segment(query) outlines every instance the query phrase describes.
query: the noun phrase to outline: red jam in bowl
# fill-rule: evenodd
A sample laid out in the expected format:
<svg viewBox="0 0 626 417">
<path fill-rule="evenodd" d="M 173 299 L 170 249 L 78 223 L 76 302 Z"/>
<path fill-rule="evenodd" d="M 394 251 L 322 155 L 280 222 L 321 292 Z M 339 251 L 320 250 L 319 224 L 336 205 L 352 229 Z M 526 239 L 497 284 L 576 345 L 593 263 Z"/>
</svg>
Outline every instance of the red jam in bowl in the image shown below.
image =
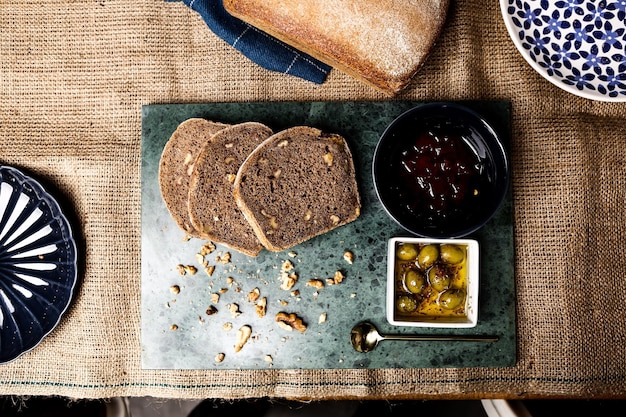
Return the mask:
<svg viewBox="0 0 626 417">
<path fill-rule="evenodd" d="M 393 174 L 400 182 L 397 192 L 398 204 L 404 204 L 407 211 L 415 215 L 425 214 L 432 218 L 439 217 L 445 219 L 463 211 L 474 211 L 479 203 L 479 197 L 484 188 L 483 182 L 488 182 L 489 178 L 481 174 L 484 170 L 481 160 L 465 141 L 455 133 L 426 131 L 417 133 L 414 142 L 408 142 L 406 148 L 401 150 L 398 162 L 393 168 Z"/>
</svg>

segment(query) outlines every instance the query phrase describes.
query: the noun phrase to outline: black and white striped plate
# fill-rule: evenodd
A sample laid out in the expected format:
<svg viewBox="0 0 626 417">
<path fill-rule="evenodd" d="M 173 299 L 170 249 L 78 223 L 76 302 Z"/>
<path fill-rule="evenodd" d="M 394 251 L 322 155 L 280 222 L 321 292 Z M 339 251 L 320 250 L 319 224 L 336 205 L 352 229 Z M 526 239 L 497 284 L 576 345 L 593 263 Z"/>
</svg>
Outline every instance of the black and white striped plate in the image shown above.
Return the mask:
<svg viewBox="0 0 626 417">
<path fill-rule="evenodd" d="M 0 166 L 0 363 L 9 362 L 38 345 L 57 325 L 71 302 L 77 279 L 77 254 L 75 242 L 68 222 L 54 198 L 49 195 L 37 181 L 10 167 Z"/>
</svg>

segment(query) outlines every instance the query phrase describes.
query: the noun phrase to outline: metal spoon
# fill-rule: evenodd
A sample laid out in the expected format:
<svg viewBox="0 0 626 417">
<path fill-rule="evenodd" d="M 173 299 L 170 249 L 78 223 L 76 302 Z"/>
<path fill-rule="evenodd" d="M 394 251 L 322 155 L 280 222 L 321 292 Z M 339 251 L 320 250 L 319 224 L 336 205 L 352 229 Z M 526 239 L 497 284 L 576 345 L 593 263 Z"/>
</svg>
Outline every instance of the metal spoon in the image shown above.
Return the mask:
<svg viewBox="0 0 626 417">
<path fill-rule="evenodd" d="M 463 341 L 486 342 L 495 342 L 499 340 L 498 336 L 490 336 L 454 335 L 418 335 L 404 334 L 384 335 L 380 334 L 374 325 L 369 322 L 360 322 L 354 326 L 351 332 L 351 342 L 356 351 L 363 352 L 368 352 L 374 349 L 380 341 L 385 340 L 425 341 Z"/>
</svg>

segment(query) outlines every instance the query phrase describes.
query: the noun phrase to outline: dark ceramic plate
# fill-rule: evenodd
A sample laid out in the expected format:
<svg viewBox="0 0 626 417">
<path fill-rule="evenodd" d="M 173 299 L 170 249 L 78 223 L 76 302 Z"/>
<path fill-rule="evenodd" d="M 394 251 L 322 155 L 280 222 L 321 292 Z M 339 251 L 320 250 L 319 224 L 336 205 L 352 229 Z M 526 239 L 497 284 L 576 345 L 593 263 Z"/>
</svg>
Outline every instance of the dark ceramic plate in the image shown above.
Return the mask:
<svg viewBox="0 0 626 417">
<path fill-rule="evenodd" d="M 499 208 L 507 192 L 509 177 L 509 164 L 507 154 L 497 133 L 483 117 L 465 106 L 454 103 L 440 102 L 419 105 L 401 114 L 383 132 L 374 152 L 372 167 L 373 179 L 377 195 L 383 207 L 389 216 L 410 233 L 424 238 L 457 238 L 469 235 L 487 223 Z"/>
<path fill-rule="evenodd" d="M 0 363 L 6 363 L 37 346 L 56 326 L 70 303 L 77 279 L 77 262 L 76 247 L 69 224 L 56 202 L 39 183 L 12 167 L 0 167 Z"/>
</svg>

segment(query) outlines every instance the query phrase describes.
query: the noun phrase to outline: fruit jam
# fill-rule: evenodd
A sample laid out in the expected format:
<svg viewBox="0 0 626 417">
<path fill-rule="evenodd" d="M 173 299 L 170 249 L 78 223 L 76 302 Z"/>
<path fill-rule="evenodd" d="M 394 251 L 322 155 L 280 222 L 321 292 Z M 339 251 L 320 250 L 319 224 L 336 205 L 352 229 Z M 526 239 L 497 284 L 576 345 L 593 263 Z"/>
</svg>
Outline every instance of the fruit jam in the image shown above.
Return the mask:
<svg viewBox="0 0 626 417">
<path fill-rule="evenodd" d="M 480 202 L 489 188 L 485 186 L 489 180 L 485 171 L 483 161 L 475 149 L 471 147 L 463 134 L 453 131 L 448 132 L 444 131 L 427 130 L 422 132 L 416 132 L 413 139 L 406 141 L 404 147 L 400 148 L 395 159 L 396 165 L 391 168 L 398 183 L 396 196 L 404 210 L 422 220 L 433 222 L 449 221 L 461 224 L 480 212 L 481 206 Z"/>
</svg>

